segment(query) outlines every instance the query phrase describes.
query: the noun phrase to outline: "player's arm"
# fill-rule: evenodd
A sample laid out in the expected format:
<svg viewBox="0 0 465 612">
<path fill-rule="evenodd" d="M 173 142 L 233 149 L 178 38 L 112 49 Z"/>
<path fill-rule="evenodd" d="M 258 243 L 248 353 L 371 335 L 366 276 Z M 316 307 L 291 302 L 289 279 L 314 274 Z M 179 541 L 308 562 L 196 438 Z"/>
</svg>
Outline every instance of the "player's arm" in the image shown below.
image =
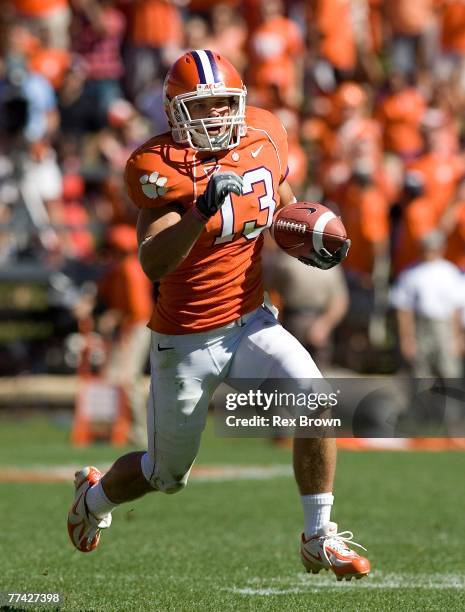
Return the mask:
<svg viewBox="0 0 465 612">
<path fill-rule="evenodd" d="M 286 206 L 297 201 L 297 200 L 290 185 L 286 179 L 280 185 L 278 189 L 278 193 L 280 198 L 280 207 Z"/>
<path fill-rule="evenodd" d="M 182 215 L 178 205 L 168 205 L 155 209 L 140 209 L 137 224 L 137 231 L 139 246 L 139 260 L 144 271 L 150 280 L 155 282 L 168 273 L 174 270 L 189 253 L 193 245 L 201 233 L 206 223 L 200 216 L 196 215 L 193 208 Z"/>
<path fill-rule="evenodd" d="M 322 269 L 329 269 L 342 262 L 346 258 L 351 242 L 348 238 L 341 248 L 333 254 L 328 251 L 319 254 L 315 252 L 311 252 L 308 257 L 302 257 L 298 260 L 305 264 Z M 278 193 L 280 197 L 281 206 L 285 206 L 297 201 L 290 185 L 285 179 L 278 188 Z"/>
<path fill-rule="evenodd" d="M 220 209 L 229 193 L 242 194 L 242 178 L 231 172 L 215 174 L 210 180 L 204 193 L 198 199 L 196 203 L 192 208 L 185 212 L 175 202 L 158 208 L 144 208 L 140 210 L 137 225 L 137 230 L 139 246 L 139 257 L 143 270 L 150 280 L 156 281 L 176 269 L 187 256 L 210 218 Z"/>
</svg>

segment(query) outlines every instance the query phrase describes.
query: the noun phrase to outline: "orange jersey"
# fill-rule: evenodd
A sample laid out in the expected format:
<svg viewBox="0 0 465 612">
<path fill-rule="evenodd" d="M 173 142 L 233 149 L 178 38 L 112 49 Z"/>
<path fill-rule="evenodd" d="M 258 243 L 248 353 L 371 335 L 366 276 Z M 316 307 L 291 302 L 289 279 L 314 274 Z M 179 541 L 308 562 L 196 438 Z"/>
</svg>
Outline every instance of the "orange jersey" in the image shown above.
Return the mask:
<svg viewBox="0 0 465 612">
<path fill-rule="evenodd" d="M 372 274 L 374 261 L 374 244 L 387 241 L 389 233 L 389 218 L 388 203 L 381 190 L 376 186 L 362 188 L 353 183 L 348 183 L 341 206 L 341 215 L 348 235 L 352 241 L 352 245 L 345 263 L 346 268 L 358 272 Z"/>
<path fill-rule="evenodd" d="M 138 261 L 137 254 L 128 254 L 109 268 L 105 273 L 99 284 L 99 292 L 109 309 L 119 310 L 123 315 L 123 330 L 125 331 L 133 325 L 147 321 L 152 307 L 152 298 L 151 283 L 143 272 Z"/>
<path fill-rule="evenodd" d="M 174 143 L 169 133 L 154 137 L 134 152 L 128 161 L 125 176 L 128 192 L 133 202 L 140 208 L 156 208 L 177 202 L 186 212 L 194 205 L 199 195 L 203 194 L 213 172 L 233 171 L 244 179 L 243 196 L 229 195 L 219 212 L 210 219 L 186 259 L 173 271 L 160 280 L 158 297 L 149 325 L 155 331 L 168 334 L 183 334 L 203 331 L 222 326 L 255 309 L 262 303 L 263 295 L 261 256 L 263 241 L 262 231 L 271 224 L 275 210 L 279 205 L 278 186 L 285 178 L 287 171 L 287 135 L 282 125 L 273 114 L 257 108 L 247 107 L 247 133 L 234 149 L 218 152 L 197 152 L 190 148 Z"/>
<path fill-rule="evenodd" d="M 297 79 L 295 61 L 303 54 L 304 44 L 299 29 L 293 21 L 284 17 L 276 17 L 259 26 L 251 35 L 250 42 L 250 52 L 249 81 L 258 86 L 267 86 L 273 83 L 285 90 L 294 86 Z"/>
<path fill-rule="evenodd" d="M 441 41 L 443 50 L 447 52 L 455 52 L 461 54 L 465 52 L 465 5 L 462 0 L 449 0 L 445 2 L 442 10 L 441 29 Z"/>
<path fill-rule="evenodd" d="M 68 7 L 68 0 L 13 0 L 13 5 L 17 12 L 29 16 L 34 17 L 41 16 L 58 9 Z"/>
<path fill-rule="evenodd" d="M 436 208 L 439 215 L 443 212 L 447 205 L 454 195 L 458 182 L 464 171 L 464 163 L 460 156 L 454 155 L 440 155 L 433 153 L 427 153 L 407 164 L 408 171 L 417 171 L 422 175 L 425 185 L 425 196 L 431 200 L 431 204 Z"/>
<path fill-rule="evenodd" d="M 62 49 L 40 48 L 32 55 L 29 64 L 30 69 L 43 75 L 55 89 L 59 89 L 63 82 L 65 74 L 71 62 L 71 56 L 66 50 Z"/>
<path fill-rule="evenodd" d="M 318 42 L 318 53 L 339 69 L 344 70 L 354 69 L 356 64 L 356 47 L 350 0 L 316 0 L 313 10 L 308 11 L 309 28 L 313 29 L 315 25 L 319 35 Z"/>
<path fill-rule="evenodd" d="M 420 132 L 420 123 L 426 108 L 426 103 L 424 98 L 420 91 L 414 88 L 407 88 L 401 91 L 392 94 L 383 99 L 378 108 L 378 116 L 383 127 L 384 143 L 385 148 L 396 153 L 403 154 L 410 154 L 421 150 L 423 142 Z"/>
<path fill-rule="evenodd" d="M 459 267 L 465 273 L 465 201 L 460 204 L 455 213 L 455 218 L 456 222 L 454 228 L 448 238 L 445 254 L 445 258 L 451 261 Z"/>
<path fill-rule="evenodd" d="M 137 2 L 133 2 L 128 6 L 129 10 L 129 16 L 128 35 L 132 43 L 137 46 L 147 46 L 157 48 L 162 48 L 169 45 L 181 47 L 183 38 L 183 26 L 179 8 L 171 3 L 161 0 L 140 0 Z"/>
<path fill-rule="evenodd" d="M 433 230 L 437 228 L 440 217 L 440 213 L 432 200 L 426 197 L 418 197 L 410 202 L 406 207 L 403 213 L 393 251 L 394 270 L 396 274 L 400 272 L 407 267 L 418 261 L 421 255 L 420 242 L 421 238 Z"/>
</svg>

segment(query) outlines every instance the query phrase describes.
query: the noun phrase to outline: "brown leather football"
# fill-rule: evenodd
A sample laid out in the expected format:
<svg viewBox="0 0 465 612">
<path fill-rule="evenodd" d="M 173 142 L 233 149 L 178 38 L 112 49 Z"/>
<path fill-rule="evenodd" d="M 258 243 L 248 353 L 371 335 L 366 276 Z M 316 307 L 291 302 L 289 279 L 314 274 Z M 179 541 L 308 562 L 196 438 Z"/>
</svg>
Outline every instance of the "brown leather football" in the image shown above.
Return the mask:
<svg viewBox="0 0 465 612">
<path fill-rule="evenodd" d="M 347 234 L 341 219 L 334 214 L 330 209 L 321 204 L 313 202 L 297 202 L 280 209 L 274 218 L 271 228 L 271 232 L 277 244 L 287 253 L 296 258 L 308 256 L 312 251 L 320 254 L 322 247 L 331 253 L 338 250 L 347 238 Z"/>
</svg>

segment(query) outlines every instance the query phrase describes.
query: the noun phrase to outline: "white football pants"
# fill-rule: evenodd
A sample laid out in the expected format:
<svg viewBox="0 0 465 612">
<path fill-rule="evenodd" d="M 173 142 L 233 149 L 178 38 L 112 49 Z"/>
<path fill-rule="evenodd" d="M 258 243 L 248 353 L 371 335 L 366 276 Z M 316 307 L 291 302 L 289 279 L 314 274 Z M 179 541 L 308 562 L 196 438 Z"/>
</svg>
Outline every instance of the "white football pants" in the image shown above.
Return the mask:
<svg viewBox="0 0 465 612">
<path fill-rule="evenodd" d="M 148 450 L 142 459 L 142 468 L 145 478 L 158 490 L 173 494 L 185 486 L 200 445 L 201 435 L 205 427 L 209 403 L 214 392 L 220 383 L 236 379 L 253 379 L 255 383 L 271 378 L 285 378 L 295 380 L 295 391 L 308 391 L 308 387 L 300 388 L 311 378 L 321 378 L 321 374 L 308 352 L 291 334 L 284 329 L 266 307 L 261 307 L 225 326 L 207 332 L 182 335 L 168 335 L 152 332 L 151 357 L 151 386 L 148 404 Z"/>
</svg>

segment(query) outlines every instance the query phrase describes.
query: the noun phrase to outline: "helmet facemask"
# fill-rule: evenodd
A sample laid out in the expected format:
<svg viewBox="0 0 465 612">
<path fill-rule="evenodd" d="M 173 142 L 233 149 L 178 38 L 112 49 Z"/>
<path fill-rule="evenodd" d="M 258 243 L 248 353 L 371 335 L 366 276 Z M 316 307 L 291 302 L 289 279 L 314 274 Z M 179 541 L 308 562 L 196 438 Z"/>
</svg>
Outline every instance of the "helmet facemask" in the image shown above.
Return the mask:
<svg viewBox="0 0 465 612">
<path fill-rule="evenodd" d="M 172 100 L 166 99 L 166 110 L 172 129 L 172 135 L 175 142 L 182 144 L 187 144 L 192 148 L 199 151 L 219 151 L 233 148 L 239 144 L 240 138 L 246 134 L 245 111 L 245 105 L 246 89 L 232 88 L 226 88 L 221 82 L 213 85 L 197 85 L 196 91 L 189 92 L 175 96 Z M 213 98 L 229 98 L 230 114 L 222 116 L 192 119 L 188 107 L 188 102 Z M 209 130 L 221 128 L 220 134 L 212 134 Z"/>
</svg>

